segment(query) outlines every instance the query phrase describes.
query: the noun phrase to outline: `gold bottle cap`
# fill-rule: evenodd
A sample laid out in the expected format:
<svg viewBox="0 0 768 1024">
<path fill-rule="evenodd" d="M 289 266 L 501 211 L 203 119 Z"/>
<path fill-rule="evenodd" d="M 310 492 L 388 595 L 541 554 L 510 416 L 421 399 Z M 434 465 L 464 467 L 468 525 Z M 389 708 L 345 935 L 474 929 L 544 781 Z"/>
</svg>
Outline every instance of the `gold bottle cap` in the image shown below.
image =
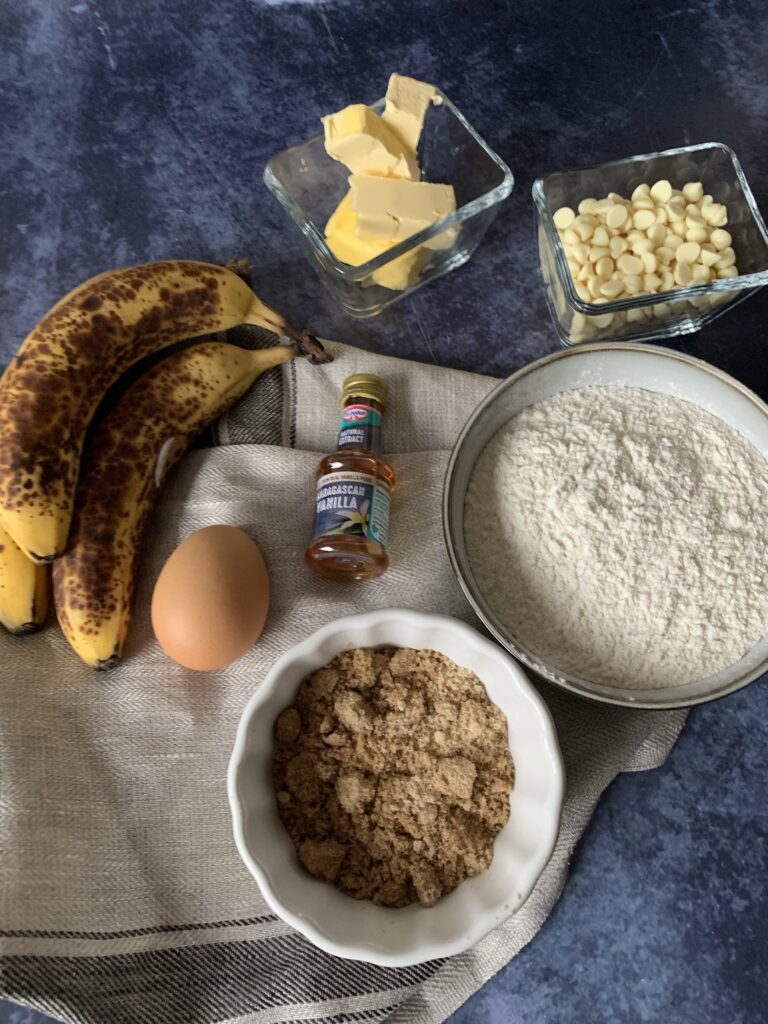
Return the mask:
<svg viewBox="0 0 768 1024">
<path fill-rule="evenodd" d="M 343 385 L 341 403 L 342 408 L 350 397 L 360 397 L 375 401 L 384 406 L 387 400 L 388 390 L 388 385 L 377 376 L 370 374 L 355 374 L 346 378 Z"/>
</svg>

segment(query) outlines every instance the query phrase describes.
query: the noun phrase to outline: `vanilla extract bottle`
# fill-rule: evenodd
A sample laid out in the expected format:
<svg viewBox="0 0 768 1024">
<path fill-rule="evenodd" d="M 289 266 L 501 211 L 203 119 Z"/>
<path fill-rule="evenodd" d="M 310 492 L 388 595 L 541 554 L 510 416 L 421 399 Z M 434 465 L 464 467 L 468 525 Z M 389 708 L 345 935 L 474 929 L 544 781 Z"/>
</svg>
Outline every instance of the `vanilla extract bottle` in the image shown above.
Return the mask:
<svg viewBox="0 0 768 1024">
<path fill-rule="evenodd" d="M 394 468 L 381 455 L 382 414 L 388 391 L 386 383 L 374 375 L 357 373 L 344 380 L 341 404 L 343 411 L 336 450 L 321 460 L 317 473 L 315 510 L 312 539 L 305 552 L 305 561 L 312 571 L 328 579 L 339 581 L 369 580 L 379 576 L 388 566 L 387 544 L 391 494 L 396 480 Z"/>
</svg>

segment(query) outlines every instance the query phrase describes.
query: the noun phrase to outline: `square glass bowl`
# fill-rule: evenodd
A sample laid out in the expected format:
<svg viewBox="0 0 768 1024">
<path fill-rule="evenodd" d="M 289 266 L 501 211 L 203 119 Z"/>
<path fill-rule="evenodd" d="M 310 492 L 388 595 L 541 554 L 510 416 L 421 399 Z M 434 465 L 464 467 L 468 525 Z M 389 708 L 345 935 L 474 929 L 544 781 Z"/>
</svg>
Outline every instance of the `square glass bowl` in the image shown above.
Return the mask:
<svg viewBox="0 0 768 1024">
<path fill-rule="evenodd" d="M 441 103 L 429 107 L 419 145 L 419 163 L 424 181 L 453 185 L 458 209 L 359 267 L 337 260 L 324 240 L 326 222 L 348 190 L 349 169 L 325 153 L 323 132 L 275 155 L 266 166 L 263 180 L 299 228 L 309 262 L 347 313 L 358 318 L 374 316 L 393 302 L 468 261 L 498 211 L 499 204 L 511 193 L 514 181 L 511 171 L 495 152 L 478 135 L 455 106 L 438 90 Z M 416 280 L 405 289 L 395 290 L 378 283 L 376 273 L 407 254 L 412 254 L 446 229 L 455 226 L 450 245 L 438 248 L 424 247 L 413 259 L 422 264 Z M 378 114 L 384 110 L 384 98 L 371 106 Z"/>
<path fill-rule="evenodd" d="M 592 340 L 650 341 L 692 333 L 754 293 L 768 282 L 768 232 L 736 155 L 729 147 L 718 143 L 707 143 L 614 161 L 593 167 L 554 172 L 535 181 L 532 191 L 536 211 L 540 266 L 549 307 L 558 335 L 565 346 Z M 597 304 L 584 301 L 575 291 L 573 279 L 553 217 L 556 210 L 565 205 L 575 209 L 583 198 L 602 198 L 612 191 L 628 199 L 639 183 L 650 184 L 665 178 L 678 190 L 687 182 L 702 181 L 705 192 L 728 207 L 727 230 L 732 236 L 739 276 L 678 288 L 663 293 L 640 295 Z"/>
</svg>

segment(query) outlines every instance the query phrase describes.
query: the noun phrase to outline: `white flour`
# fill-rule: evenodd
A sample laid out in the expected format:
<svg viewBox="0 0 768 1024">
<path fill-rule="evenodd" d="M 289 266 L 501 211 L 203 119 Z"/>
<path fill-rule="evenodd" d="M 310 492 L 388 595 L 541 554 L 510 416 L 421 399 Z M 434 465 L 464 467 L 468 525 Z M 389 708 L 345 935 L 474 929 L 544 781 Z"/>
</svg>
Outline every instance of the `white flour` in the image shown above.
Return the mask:
<svg viewBox="0 0 768 1024">
<path fill-rule="evenodd" d="M 643 689 L 682 684 L 710 674 L 740 659 L 768 629 L 768 464 L 744 438 L 721 421 L 688 402 L 636 388 L 592 387 L 560 394 L 524 410 L 497 433 L 478 460 L 467 493 L 464 533 L 475 578 L 496 615 L 525 646 L 556 669 L 607 684 Z"/>
</svg>

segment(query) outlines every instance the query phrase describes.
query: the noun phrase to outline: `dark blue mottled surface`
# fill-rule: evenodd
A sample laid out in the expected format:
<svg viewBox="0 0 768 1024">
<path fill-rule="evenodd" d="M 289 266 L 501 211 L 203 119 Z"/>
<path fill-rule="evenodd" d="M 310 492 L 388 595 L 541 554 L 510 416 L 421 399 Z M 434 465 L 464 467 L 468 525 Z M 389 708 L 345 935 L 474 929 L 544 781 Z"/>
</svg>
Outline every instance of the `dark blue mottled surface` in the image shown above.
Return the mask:
<svg viewBox="0 0 768 1024">
<path fill-rule="evenodd" d="M 768 8 L 762 0 L 720 0 L 662 5 L 625 0 L 486 3 L 330 0 L 326 3 L 162 0 L 0 0 L 0 323 L 0 354 L 4 362 L 48 305 L 83 278 L 110 266 L 176 255 L 222 261 L 234 253 L 253 259 L 258 290 L 296 320 L 345 342 L 502 376 L 557 346 L 537 280 L 530 184 L 543 171 L 699 141 L 720 140 L 737 150 L 763 210 L 768 209 Z M 655 772 L 620 778 L 607 793 L 579 850 L 565 894 L 537 939 L 454 1017 L 455 1024 L 479 1021 L 542 1024 L 623 1024 L 644 1021 L 683 1024 L 762 1024 L 768 1017 L 768 688 L 763 680 L 733 698 L 695 711 L 667 766 Z M 376 99 L 393 68 L 438 82 L 511 166 L 518 180 L 515 192 L 471 263 L 372 322 L 355 323 L 335 311 L 304 263 L 287 219 L 261 184 L 262 167 L 271 153 L 317 129 L 316 116 L 354 101 Z M 680 346 L 728 370 L 768 399 L 768 291 Z M 0 1021 L 34 1024 L 37 1015 L 0 1006 Z"/>
</svg>

